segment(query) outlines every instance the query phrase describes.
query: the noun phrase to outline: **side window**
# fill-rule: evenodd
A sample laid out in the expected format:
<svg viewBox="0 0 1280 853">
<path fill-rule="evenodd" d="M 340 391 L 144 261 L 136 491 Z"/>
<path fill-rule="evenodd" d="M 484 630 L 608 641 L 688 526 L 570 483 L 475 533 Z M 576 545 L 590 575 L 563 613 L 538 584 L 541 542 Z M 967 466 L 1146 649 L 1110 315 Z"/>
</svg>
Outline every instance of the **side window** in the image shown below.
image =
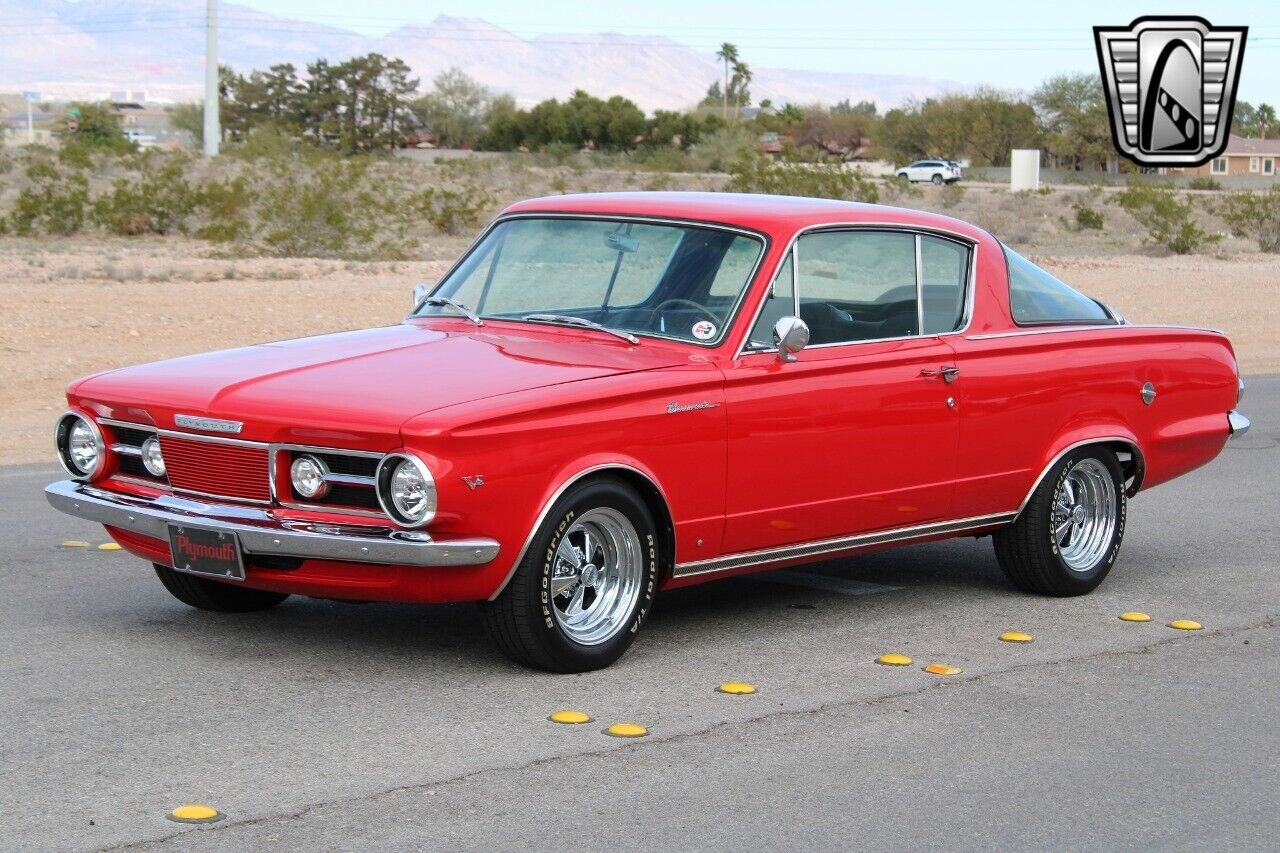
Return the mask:
<svg viewBox="0 0 1280 853">
<path fill-rule="evenodd" d="M 1003 247 L 1008 265 L 1010 302 L 1013 319 L 1018 324 L 1093 323 L 1109 323 L 1114 322 L 1100 305 L 1008 248 Z"/>
<path fill-rule="evenodd" d="M 924 334 L 929 335 L 950 333 L 959 330 L 964 320 L 966 286 L 969 275 L 970 253 L 969 247 L 948 239 L 922 235 L 920 239 L 921 270 L 922 275 Z"/>
<path fill-rule="evenodd" d="M 794 293 L 791 255 L 788 253 L 787 259 L 780 267 L 749 337 L 749 344 L 757 348 L 773 348 L 775 344 L 772 333 L 778 319 L 794 314 Z"/>
<path fill-rule="evenodd" d="M 800 299 L 800 317 L 809 325 L 812 344 L 840 343 L 908 336 L 919 334 L 914 235 L 901 232 L 867 230 L 821 232 L 802 236 L 797 244 L 798 284 Z"/>
</svg>

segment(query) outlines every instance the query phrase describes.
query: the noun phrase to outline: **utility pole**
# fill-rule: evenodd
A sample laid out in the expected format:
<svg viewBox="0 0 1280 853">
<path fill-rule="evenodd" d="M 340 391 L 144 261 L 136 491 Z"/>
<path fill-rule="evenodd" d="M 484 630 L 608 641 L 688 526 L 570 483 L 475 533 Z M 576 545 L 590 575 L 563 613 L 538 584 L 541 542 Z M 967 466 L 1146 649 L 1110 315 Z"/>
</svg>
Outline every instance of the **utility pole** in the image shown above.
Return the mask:
<svg viewBox="0 0 1280 853">
<path fill-rule="evenodd" d="M 207 0 L 205 90 L 203 132 L 203 152 L 206 159 L 218 155 L 220 138 L 219 103 L 219 69 L 217 57 L 217 0 Z"/>
</svg>

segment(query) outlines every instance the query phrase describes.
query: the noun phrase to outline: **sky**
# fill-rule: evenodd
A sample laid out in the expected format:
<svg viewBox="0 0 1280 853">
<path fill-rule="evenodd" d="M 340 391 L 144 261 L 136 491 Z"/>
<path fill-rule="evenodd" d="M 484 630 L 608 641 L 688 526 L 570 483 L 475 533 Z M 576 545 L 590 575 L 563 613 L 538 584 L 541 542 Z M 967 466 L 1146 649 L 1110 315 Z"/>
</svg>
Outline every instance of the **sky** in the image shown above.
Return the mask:
<svg viewBox="0 0 1280 853">
<path fill-rule="evenodd" d="M 1006 88 L 1031 89 L 1052 73 L 1098 70 L 1091 26 L 1125 26 L 1143 14 L 1199 14 L 1215 25 L 1250 26 L 1238 97 L 1253 102 L 1264 101 L 1280 106 L 1280 2 L 1199 2 L 1175 9 L 1161 2 L 1138 3 L 1079 0 L 1064 4 L 1032 0 L 1001 2 L 917 0 L 907 3 L 811 0 L 714 2 L 691 0 L 637 0 L 587 3 L 564 0 L 477 0 L 433 2 L 382 0 L 236 0 L 241 3 L 277 15 L 320 23 L 376 36 L 407 23 L 427 23 L 439 15 L 481 18 L 524 37 L 548 33 L 658 35 L 710 52 L 725 40 L 736 44 L 744 61 L 757 66 L 865 73 L 907 74 L 971 85 L 984 83 Z"/>
</svg>

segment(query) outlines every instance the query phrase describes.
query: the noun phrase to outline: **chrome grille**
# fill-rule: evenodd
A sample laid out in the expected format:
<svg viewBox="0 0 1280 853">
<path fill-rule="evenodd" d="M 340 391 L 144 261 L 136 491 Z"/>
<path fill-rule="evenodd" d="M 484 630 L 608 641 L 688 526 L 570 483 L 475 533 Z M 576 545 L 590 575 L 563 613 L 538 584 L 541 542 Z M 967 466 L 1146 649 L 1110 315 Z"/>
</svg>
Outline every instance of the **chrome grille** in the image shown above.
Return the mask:
<svg viewBox="0 0 1280 853">
<path fill-rule="evenodd" d="M 267 503 L 271 498 L 269 476 L 268 449 L 264 446 L 255 446 L 184 438 L 161 432 L 160 443 L 170 483 L 175 489 L 216 496 Z"/>
</svg>

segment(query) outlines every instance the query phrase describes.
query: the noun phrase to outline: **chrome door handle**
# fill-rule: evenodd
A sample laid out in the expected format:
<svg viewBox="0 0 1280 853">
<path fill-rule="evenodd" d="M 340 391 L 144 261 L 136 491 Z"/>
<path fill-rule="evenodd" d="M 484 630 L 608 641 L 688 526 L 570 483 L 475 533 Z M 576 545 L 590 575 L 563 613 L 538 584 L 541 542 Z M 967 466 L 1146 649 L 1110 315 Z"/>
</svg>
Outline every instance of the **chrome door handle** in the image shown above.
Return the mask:
<svg viewBox="0 0 1280 853">
<path fill-rule="evenodd" d="M 938 370 L 924 369 L 920 370 L 920 375 L 924 377 L 932 377 L 941 376 L 946 384 L 952 384 L 959 374 L 959 368 L 955 366 L 941 366 Z"/>
</svg>

